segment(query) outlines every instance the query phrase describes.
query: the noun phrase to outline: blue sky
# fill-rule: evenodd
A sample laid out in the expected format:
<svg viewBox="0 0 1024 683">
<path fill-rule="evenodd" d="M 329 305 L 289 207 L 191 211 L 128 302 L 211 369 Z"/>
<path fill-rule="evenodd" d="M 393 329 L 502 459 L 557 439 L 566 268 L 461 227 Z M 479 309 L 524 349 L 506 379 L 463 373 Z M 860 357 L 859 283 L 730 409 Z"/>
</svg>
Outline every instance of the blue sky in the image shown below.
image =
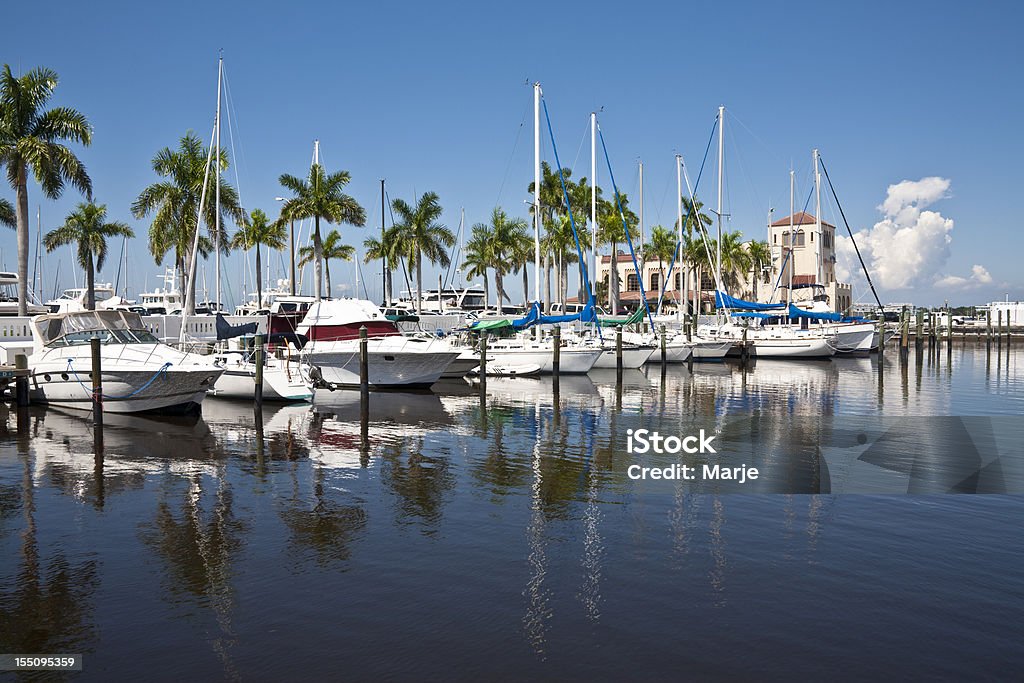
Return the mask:
<svg viewBox="0 0 1024 683">
<path fill-rule="evenodd" d="M 87 115 L 95 128 L 94 144 L 79 151 L 93 178 L 96 197 L 140 236 L 130 247 L 131 291 L 157 286 L 161 270 L 145 250 L 146 221 L 134 221 L 127 209 L 142 188 L 155 180 L 149 160 L 191 128 L 208 140 L 215 106 L 217 52 L 223 47 L 239 185 L 244 206 L 276 212 L 280 173 L 305 174 L 317 137 L 326 168 L 351 171 L 350 193 L 367 208 L 367 228 L 341 227 L 346 242 L 357 245 L 380 224 L 379 178 L 385 177 L 392 199 L 435 190 L 446 209 L 444 220 L 454 231 L 464 206 L 467 224 L 486 220 L 496 200 L 510 212 L 526 216 L 527 185 L 532 179 L 531 80 L 542 81 L 562 161 L 589 177 L 588 114 L 598 107 L 617 182 L 636 206 L 638 158 L 645 162 L 645 223 L 671 225 L 675 212 L 673 155 L 682 152 L 695 176 L 719 103 L 727 106 L 727 206 L 731 228 L 761 238 L 769 205 L 779 218 L 788 212 L 788 170 L 796 170 L 799 204 L 810 189 L 811 149 L 819 147 L 853 230 L 875 230 L 890 185 L 938 176 L 948 189 L 918 202 L 918 208 L 942 215 L 921 228 L 919 212 L 889 216 L 888 232 L 905 231 L 892 249 L 874 232 L 875 258 L 890 282 L 908 286 L 883 292 L 883 300 L 968 304 L 1005 296 L 1024 300 L 1018 199 L 1024 141 L 1016 121 L 1024 103 L 1019 82 L 1024 53 L 1015 33 L 1023 12 L 1013 3 L 881 2 L 845 3 L 503 3 L 140 3 L 91 2 L 48 6 L 47 31 L 5 30 L 0 59 L 17 71 L 45 64 L 61 76 L 53 105 L 72 105 Z M 34 184 L 30 189 L 31 214 L 42 199 L 43 230 L 57 226 L 80 197 L 72 190 L 57 202 L 45 201 Z M 39 7 L 26 3 L 5 12 L 7 26 L 40 27 Z M 63 259 L 61 284 L 71 285 L 69 249 L 47 257 L 45 291 L 51 294 L 57 258 Z M 225 261 L 225 291 L 240 289 L 241 255 Z M 0 235 L 3 263 L 16 265 L 13 230 Z M 379 265 L 365 266 L 371 298 L 380 296 Z M 335 263 L 334 282 L 352 285 L 351 267 Z M 706 176 L 700 194 L 713 205 L 713 175 Z M 824 217 L 843 227 L 834 207 L 826 206 Z M 108 264 L 99 279 L 113 280 L 117 266 Z M 869 298 L 855 278 L 857 300 Z M 600 161 L 598 182 L 609 186 Z M 226 122 L 221 144 L 231 145 Z"/>
</svg>

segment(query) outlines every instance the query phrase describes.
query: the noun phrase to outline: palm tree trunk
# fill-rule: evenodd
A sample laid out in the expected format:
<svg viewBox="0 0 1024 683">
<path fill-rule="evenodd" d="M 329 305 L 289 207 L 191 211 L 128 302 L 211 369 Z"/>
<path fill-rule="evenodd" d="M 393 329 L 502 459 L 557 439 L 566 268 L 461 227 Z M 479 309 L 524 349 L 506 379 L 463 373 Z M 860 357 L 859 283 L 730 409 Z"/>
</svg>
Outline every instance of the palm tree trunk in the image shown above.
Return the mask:
<svg viewBox="0 0 1024 683">
<path fill-rule="evenodd" d="M 543 309 L 546 313 L 550 313 L 552 287 L 551 286 L 551 263 L 550 254 L 545 253 L 544 258 L 545 295 L 545 300 Z"/>
<path fill-rule="evenodd" d="M 86 271 L 86 279 L 87 295 L 86 304 L 87 310 L 92 311 L 96 309 L 95 295 L 94 268 L 94 259 L 91 250 L 88 256 Z"/>
<path fill-rule="evenodd" d="M 611 252 L 609 290 L 609 304 L 611 315 L 617 315 L 619 308 L 619 280 L 617 266 L 617 242 L 612 240 L 611 247 Z"/>
<path fill-rule="evenodd" d="M 27 316 L 28 288 L 29 229 L 28 223 L 27 169 L 24 164 L 18 171 L 16 187 L 16 214 L 18 262 L 18 316 Z"/>
<path fill-rule="evenodd" d="M 484 285 L 484 308 L 487 309 L 489 305 L 489 279 L 485 270 L 483 279 Z"/>
<path fill-rule="evenodd" d="M 323 294 L 322 267 L 322 245 L 320 229 L 319 216 L 315 216 L 314 246 L 314 265 L 315 287 L 315 300 L 318 302 L 322 300 Z"/>
<path fill-rule="evenodd" d="M 500 269 L 495 269 L 495 278 L 497 297 L 497 307 L 500 313 L 507 297 L 505 293 L 503 280 L 504 272 Z"/>
<path fill-rule="evenodd" d="M 422 313 L 422 257 L 421 250 L 418 246 L 416 253 L 417 290 L 416 310 L 418 315 Z"/>
<path fill-rule="evenodd" d="M 528 267 L 525 261 L 522 265 L 523 289 L 524 308 L 528 308 L 529 300 L 529 290 Z"/>
<path fill-rule="evenodd" d="M 262 309 L 263 304 L 262 295 L 261 259 L 259 245 L 257 242 L 255 252 L 256 276 L 257 300 L 256 311 Z"/>
<path fill-rule="evenodd" d="M 392 270 L 390 267 L 385 270 L 385 306 L 390 305 L 392 298 Z"/>
<path fill-rule="evenodd" d="M 664 265 L 661 257 L 659 254 L 659 259 L 660 287 L 657 311 L 657 315 L 661 316 L 662 304 L 667 286 L 665 279 Z"/>
<path fill-rule="evenodd" d="M 331 279 L 329 267 L 329 260 L 325 260 L 324 263 L 325 278 L 326 282 L 327 298 L 331 298 L 332 287 L 331 283 Z"/>
</svg>

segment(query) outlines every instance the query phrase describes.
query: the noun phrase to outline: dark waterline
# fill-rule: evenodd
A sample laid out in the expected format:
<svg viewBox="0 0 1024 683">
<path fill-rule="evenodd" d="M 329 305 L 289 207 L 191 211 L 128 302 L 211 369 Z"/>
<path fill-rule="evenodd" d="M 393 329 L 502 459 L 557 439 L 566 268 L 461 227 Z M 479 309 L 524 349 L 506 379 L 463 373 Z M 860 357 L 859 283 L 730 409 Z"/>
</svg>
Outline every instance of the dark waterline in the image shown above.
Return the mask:
<svg viewBox="0 0 1024 683">
<path fill-rule="evenodd" d="M 551 379 L 490 380 L 486 404 L 465 382 L 440 385 L 433 394 L 373 394 L 370 423 L 360 426 L 358 393 L 338 393 L 312 406 L 266 407 L 258 430 L 250 405 L 208 400 L 198 421 L 108 416 L 102 461 L 94 458 L 91 426 L 85 416 L 33 408 L 29 436 L 17 434 L 11 414 L 0 447 L 0 652 L 85 654 L 84 678 L 294 680 L 399 678 L 724 678 L 728 679 L 1003 678 L 1024 664 L 1019 624 L 1024 612 L 1022 495 L 942 495 L 965 485 L 961 464 L 925 457 L 943 448 L 945 416 L 958 416 L 985 459 L 993 448 L 1003 455 L 997 477 L 966 477 L 975 489 L 1016 491 L 1024 406 L 1023 353 L 970 346 L 902 365 L 895 358 L 838 360 L 828 363 L 759 363 L 749 372 L 725 365 L 626 373 L 618 391 L 614 372 L 560 378 L 556 404 Z M 765 478 L 746 488 L 632 481 L 624 470 L 639 459 L 624 452 L 626 428 L 650 426 L 718 430 L 730 456 L 759 462 Z M 907 465 L 877 467 L 920 495 L 832 495 L 843 472 L 829 454 L 854 448 L 861 433 L 875 439 L 880 425 L 915 436 L 889 450 L 916 450 Z M 981 419 L 989 439 L 977 439 Z"/>
</svg>

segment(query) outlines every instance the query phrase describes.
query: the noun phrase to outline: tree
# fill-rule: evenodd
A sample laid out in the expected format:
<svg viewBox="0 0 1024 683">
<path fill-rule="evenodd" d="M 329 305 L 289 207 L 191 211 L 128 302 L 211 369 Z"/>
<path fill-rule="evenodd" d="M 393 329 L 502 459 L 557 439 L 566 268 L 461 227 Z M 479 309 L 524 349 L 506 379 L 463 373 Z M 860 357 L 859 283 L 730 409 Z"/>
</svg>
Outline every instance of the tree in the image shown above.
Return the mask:
<svg viewBox="0 0 1024 683">
<path fill-rule="evenodd" d="M 102 269 L 107 253 L 107 238 L 119 236 L 133 238 L 134 234 L 128 225 L 122 222 L 106 222 L 106 206 L 83 202 L 78 204 L 76 210 L 67 216 L 63 225 L 47 233 L 43 240 L 48 253 L 61 246 L 68 245 L 77 245 L 77 261 L 86 273 L 87 297 L 87 310 L 95 310 L 94 272 Z"/>
<path fill-rule="evenodd" d="M 85 116 L 76 110 L 69 107 L 45 108 L 58 83 L 57 73 L 45 68 L 36 68 L 17 79 L 12 74 L 9 65 L 5 64 L 0 79 L 0 167 L 5 167 L 8 181 L 16 193 L 15 217 L 18 251 L 18 314 L 27 315 L 29 241 L 27 179 L 30 171 L 47 198 L 58 199 L 62 193 L 65 183 L 69 183 L 90 199 L 92 184 L 84 165 L 62 141 L 73 141 L 88 147 L 92 138 L 92 128 Z"/>
<path fill-rule="evenodd" d="M 0 225 L 4 225 L 11 228 L 16 228 L 16 213 L 12 204 L 7 200 L 0 198 Z"/>
<path fill-rule="evenodd" d="M 659 306 L 667 286 L 665 279 L 664 262 L 671 261 L 676 252 L 677 244 L 677 237 L 668 229 L 660 225 L 656 225 L 651 228 L 650 241 L 644 247 L 645 257 L 658 259 L 660 278 Z"/>
<path fill-rule="evenodd" d="M 522 247 L 522 239 L 526 236 L 527 224 L 523 218 L 509 218 L 505 212 L 499 207 L 495 207 L 492 211 L 490 226 L 480 223 L 473 226 L 474 235 L 477 235 L 477 228 L 485 228 L 489 234 L 490 246 L 489 245 L 490 265 L 495 270 L 495 281 L 497 293 L 497 307 L 500 311 L 506 300 L 512 302 L 505 292 L 503 284 L 503 277 L 515 267 L 517 252 Z"/>
<path fill-rule="evenodd" d="M 620 215 L 618 202 L 600 199 L 597 204 L 598 234 L 599 243 L 611 245 L 611 256 L 608 297 L 609 307 L 613 315 L 619 311 L 619 299 L 620 285 L 617 265 L 618 245 L 627 241 L 625 227 L 628 226 L 629 234 L 631 239 L 637 236 L 638 217 L 628 207 L 628 197 L 624 194 L 619 194 L 619 200 L 623 211 Z M 624 215 L 626 226 L 622 223 Z"/>
<path fill-rule="evenodd" d="M 564 178 L 568 188 L 572 171 L 567 168 L 562 168 L 560 172 L 552 170 L 547 162 L 542 162 L 542 172 L 539 196 L 541 224 L 545 234 L 554 228 L 556 216 L 566 215 L 566 209 L 561 177 Z M 552 254 L 543 249 L 545 278 L 545 310 L 549 311 L 552 302 L 550 270 Z M 534 194 L 534 182 L 531 182 L 528 187 L 528 193 Z M 534 214 L 534 208 L 531 203 L 530 214 Z"/>
<path fill-rule="evenodd" d="M 326 285 L 329 298 L 332 290 L 329 263 L 331 259 L 352 261 L 355 254 L 355 249 L 352 245 L 341 244 L 341 234 L 336 230 L 331 230 L 322 243 L 322 256 L 324 264 Z M 299 266 L 303 267 L 315 258 L 314 249 L 310 246 L 304 246 L 299 251 Z"/>
<path fill-rule="evenodd" d="M 722 234 L 721 253 L 722 284 L 735 291 L 739 285 L 741 276 L 751 269 L 751 259 L 743 241 L 741 231 L 729 231 Z"/>
<path fill-rule="evenodd" d="M 771 250 L 767 241 L 750 241 L 746 246 L 752 270 L 752 297 L 755 302 L 758 297 L 758 288 L 759 280 L 763 279 L 765 283 L 769 282 L 766 269 L 771 263 Z"/>
<path fill-rule="evenodd" d="M 180 274 L 182 293 L 189 293 L 186 299 L 194 304 L 195 282 L 189 279 L 192 263 L 192 249 L 196 234 L 205 178 L 208 184 L 201 220 L 207 224 L 208 236 L 200 235 L 198 254 L 205 257 L 214 250 L 216 240 L 223 252 L 228 252 L 230 244 L 225 227 L 228 216 L 238 226 L 244 225 L 247 216 L 240 205 L 237 192 L 227 181 L 223 173 L 229 168 L 228 154 L 221 152 L 220 205 L 220 235 L 214 234 L 218 220 L 215 198 L 215 174 L 212 169 L 207 176 L 209 151 L 192 131 L 188 131 L 179 141 L 178 149 L 162 148 L 154 157 L 151 163 L 153 171 L 164 180 L 152 184 L 143 189 L 131 206 L 133 217 L 141 219 L 153 214 L 153 219 L 148 232 L 150 253 L 159 265 L 169 252 L 173 253 L 175 266 Z M 192 314 L 193 310 L 184 313 Z"/>
<path fill-rule="evenodd" d="M 364 263 L 368 263 L 372 260 L 386 259 L 388 267 L 385 273 L 384 292 L 385 306 L 389 305 L 393 300 L 392 272 L 400 263 L 404 274 L 407 290 L 411 289 L 404 266 L 405 256 L 409 251 L 402 230 L 393 226 L 385 230 L 381 240 L 374 238 L 366 238 L 363 243 L 365 250 Z"/>
<path fill-rule="evenodd" d="M 417 290 L 417 312 L 422 313 L 422 264 L 424 256 L 432 263 L 447 267 L 450 261 L 447 251 L 455 242 L 455 237 L 446 226 L 438 222 L 443 210 L 439 203 L 438 195 L 433 192 L 424 192 L 414 207 L 401 199 L 392 200 L 392 208 L 400 220 L 396 225 L 401 227 L 410 248 L 409 257 L 416 270 Z"/>
<path fill-rule="evenodd" d="M 693 245 L 692 253 L 696 254 L 699 260 L 703 260 L 703 248 L 700 243 L 700 234 L 706 234 L 707 229 L 712 223 L 712 218 L 703 212 L 703 204 L 695 198 L 691 200 L 688 196 L 681 196 L 683 228 L 685 232 L 684 240 L 693 238 L 694 232 L 697 232 L 697 242 Z M 685 269 L 681 263 L 681 268 L 687 281 L 685 288 L 689 292 L 689 277 L 690 273 L 696 274 L 705 265 L 701 262 L 694 265 L 689 265 Z M 700 310 L 700 297 L 697 297 L 696 311 Z M 695 283 L 694 289 L 702 288 L 701 283 Z M 684 250 L 684 263 L 685 261 L 685 254 L 688 250 Z M 678 228 L 678 221 L 675 226 Z"/>
<path fill-rule="evenodd" d="M 349 172 L 344 170 L 328 175 L 320 164 L 312 164 L 307 180 L 283 173 L 279 179 L 280 184 L 296 195 L 282 206 L 282 217 L 289 220 L 314 219 L 313 250 L 316 300 L 321 301 L 323 282 L 322 271 L 323 249 L 320 227 L 321 220 L 334 224 L 350 224 L 360 228 L 365 225 L 365 209 L 354 199 L 342 191 L 351 179 Z"/>
<path fill-rule="evenodd" d="M 254 209 L 248 220 L 244 220 L 241 228 L 232 238 L 231 247 L 247 250 L 255 249 L 256 282 L 257 294 L 257 308 L 262 308 L 263 304 L 262 293 L 262 271 L 260 247 L 264 246 L 277 250 L 281 250 L 286 246 L 287 238 L 286 221 L 280 220 L 271 222 L 263 211 L 259 209 Z"/>
<path fill-rule="evenodd" d="M 488 270 L 493 262 L 491 232 L 489 227 L 485 224 L 475 224 L 472 229 L 472 237 L 466 245 L 463 267 L 467 269 L 467 278 L 482 277 L 484 285 L 484 304 L 486 308 L 489 304 L 489 289 Z"/>
</svg>

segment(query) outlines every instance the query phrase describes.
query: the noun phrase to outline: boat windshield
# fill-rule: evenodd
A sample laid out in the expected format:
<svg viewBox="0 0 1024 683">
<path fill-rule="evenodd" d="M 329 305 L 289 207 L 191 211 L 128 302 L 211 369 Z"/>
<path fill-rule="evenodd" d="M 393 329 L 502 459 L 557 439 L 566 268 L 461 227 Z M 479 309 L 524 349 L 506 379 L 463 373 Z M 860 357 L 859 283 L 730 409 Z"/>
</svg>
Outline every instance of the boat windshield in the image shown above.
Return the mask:
<svg viewBox="0 0 1024 683">
<path fill-rule="evenodd" d="M 141 318 L 137 313 L 126 311 L 85 311 L 56 316 L 45 316 L 34 322 L 45 346 L 69 346 L 87 344 L 94 338 L 99 338 L 103 344 L 159 344 L 159 340 L 146 329 Z"/>
</svg>

